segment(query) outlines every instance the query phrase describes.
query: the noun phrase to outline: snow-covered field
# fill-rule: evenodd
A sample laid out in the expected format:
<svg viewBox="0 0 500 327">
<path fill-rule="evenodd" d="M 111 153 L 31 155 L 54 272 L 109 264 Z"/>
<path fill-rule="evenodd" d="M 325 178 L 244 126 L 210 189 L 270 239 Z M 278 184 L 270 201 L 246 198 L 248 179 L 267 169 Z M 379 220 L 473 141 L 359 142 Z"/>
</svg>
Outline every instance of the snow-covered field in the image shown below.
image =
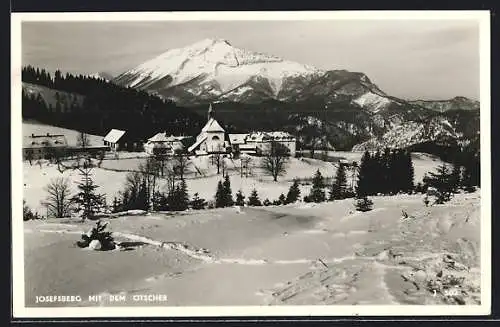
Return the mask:
<svg viewBox="0 0 500 327">
<path fill-rule="evenodd" d="M 44 135 L 48 133 L 53 134 L 64 134 L 67 140 L 69 146 L 74 146 L 77 144 L 77 140 L 79 133 L 78 131 L 63 128 L 44 124 L 36 122 L 23 121 L 22 126 L 22 132 L 23 136 L 29 136 L 33 134 L 38 135 Z M 91 146 L 103 145 L 103 140 L 104 136 L 92 135 L 88 134 L 89 140 Z"/>
<path fill-rule="evenodd" d="M 233 194 L 240 190 L 247 197 L 255 187 L 262 201 L 268 198 L 271 201 L 276 200 L 282 193 L 286 194 L 294 178 L 299 178 L 307 184 L 311 179 L 318 168 L 325 178 L 333 178 L 337 169 L 336 163 L 307 158 L 291 158 L 288 164 L 286 174 L 278 178 L 278 182 L 273 182 L 271 177 L 261 169 L 258 157 L 252 157 L 251 176 L 240 176 L 240 160 L 225 159 L 230 178 Z M 137 169 L 140 164 L 146 162 L 145 153 L 135 153 L 119 152 L 119 160 L 110 155 L 103 161 L 101 168 L 94 168 L 94 181 L 99 187 L 98 192 L 106 194 L 108 205 L 113 199 L 123 188 L 127 173 Z M 55 177 L 66 177 L 71 181 L 71 185 L 76 191 L 76 183 L 81 179 L 77 171 L 66 171 L 62 173 L 58 171 L 57 166 L 44 161 L 41 167 L 37 164 L 31 165 L 25 161 L 23 168 L 23 182 L 24 198 L 29 206 L 43 215 L 45 210 L 40 203 L 46 196 L 45 187 Z M 199 196 L 208 200 L 213 200 L 218 181 L 222 179 L 222 175 L 218 175 L 216 166 L 211 164 L 210 158 L 206 157 L 191 157 L 186 174 L 188 190 L 191 197 L 196 191 Z M 434 170 L 442 161 L 424 154 L 413 154 L 413 160 L 415 171 L 415 183 L 421 181 L 425 173 Z M 333 155 L 351 161 L 355 160 L 359 162 L 362 153 L 337 152 Z M 301 189 L 303 196 L 309 192 L 310 185 L 302 185 Z M 164 190 L 165 180 L 159 180 L 160 189 Z M 348 182 L 351 182 L 350 172 L 348 172 Z"/>
<path fill-rule="evenodd" d="M 128 242 L 131 251 L 88 251 L 74 246 L 81 233 L 89 229 L 94 222 L 81 223 L 69 219 L 30 221 L 24 223 L 26 306 L 33 306 L 58 304 L 35 304 L 35 295 L 81 295 L 83 302 L 63 305 L 168 305 L 173 306 L 190 305 L 375 304 L 479 304 L 480 286 L 480 200 L 477 192 L 472 194 L 458 194 L 448 204 L 425 207 L 419 195 L 402 195 L 386 197 L 373 197 L 374 210 L 363 213 L 353 211 L 353 199 L 317 204 L 298 203 L 286 206 L 236 209 L 229 208 L 166 214 L 156 213 L 139 216 L 123 216 L 106 219 L 117 240 Z M 107 296 L 102 296 L 102 302 L 87 302 L 88 294 L 128 294 L 127 301 L 110 303 Z M 164 294 L 168 296 L 167 303 L 132 301 L 133 294 Z M 402 209 L 408 213 L 408 218 L 402 218 Z"/>
</svg>

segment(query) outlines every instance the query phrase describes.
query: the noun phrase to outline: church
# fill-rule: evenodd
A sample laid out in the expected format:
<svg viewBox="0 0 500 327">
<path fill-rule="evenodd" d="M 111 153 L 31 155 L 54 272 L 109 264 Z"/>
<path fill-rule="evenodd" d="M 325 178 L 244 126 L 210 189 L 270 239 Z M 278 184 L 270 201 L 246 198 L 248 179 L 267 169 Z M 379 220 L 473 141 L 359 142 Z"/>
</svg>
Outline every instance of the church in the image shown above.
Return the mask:
<svg viewBox="0 0 500 327">
<path fill-rule="evenodd" d="M 210 104 L 208 112 L 208 117 L 207 122 L 196 139 L 195 143 L 188 148 L 188 153 L 193 153 L 193 152 L 197 155 L 211 154 L 216 153 L 227 153 L 230 145 L 225 139 L 225 134 L 226 134 L 224 129 L 215 118 L 215 112 L 211 104 Z"/>
</svg>

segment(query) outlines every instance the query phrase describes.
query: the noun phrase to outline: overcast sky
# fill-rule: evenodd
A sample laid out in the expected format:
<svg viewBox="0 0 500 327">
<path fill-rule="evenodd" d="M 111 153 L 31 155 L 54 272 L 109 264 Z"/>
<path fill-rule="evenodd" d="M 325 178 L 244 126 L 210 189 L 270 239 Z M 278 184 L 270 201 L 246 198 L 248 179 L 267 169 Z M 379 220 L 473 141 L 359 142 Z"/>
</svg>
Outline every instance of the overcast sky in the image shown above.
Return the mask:
<svg viewBox="0 0 500 327">
<path fill-rule="evenodd" d="M 134 22 L 24 22 L 22 26 L 22 55 L 23 65 L 30 64 L 53 71 L 59 68 L 64 72 L 89 74 L 102 71 L 115 75 L 125 71 L 172 48 L 182 47 L 206 38 L 222 38 L 228 40 L 233 46 L 276 55 L 291 60 L 325 69 L 345 69 L 364 73 L 384 91 L 390 95 L 410 99 L 446 99 L 459 95 L 479 99 L 479 25 L 473 21 L 388 20 L 384 21 L 323 20 L 318 21 L 234 21 Z"/>
</svg>

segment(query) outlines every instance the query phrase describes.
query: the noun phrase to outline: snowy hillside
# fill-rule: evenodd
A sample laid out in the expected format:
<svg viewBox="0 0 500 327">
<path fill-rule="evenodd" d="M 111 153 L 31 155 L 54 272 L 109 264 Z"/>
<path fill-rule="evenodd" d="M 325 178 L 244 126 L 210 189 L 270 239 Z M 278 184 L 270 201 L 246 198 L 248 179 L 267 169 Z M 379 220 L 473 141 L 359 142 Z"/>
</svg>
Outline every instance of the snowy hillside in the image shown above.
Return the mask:
<svg viewBox="0 0 500 327">
<path fill-rule="evenodd" d="M 95 222 L 80 222 L 67 218 L 24 222 L 26 306 L 52 306 L 56 303 L 35 303 L 35 294 L 79 294 L 84 301 L 77 303 L 65 303 L 64 306 L 133 306 L 274 305 L 450 305 L 476 305 L 481 303 L 481 223 L 480 192 L 470 194 L 458 194 L 450 203 L 428 207 L 423 206 L 421 195 L 403 195 L 373 198 L 374 210 L 364 213 L 354 211 L 352 199 L 316 204 L 297 203 L 285 206 L 230 208 L 173 213 L 155 213 L 106 219 L 116 240 L 130 245 L 127 251 L 90 251 L 77 248 L 74 244 Z M 134 302 L 131 295 L 140 294 L 168 294 L 168 302 Z M 125 302 L 109 302 L 109 294 L 128 296 Z M 87 302 L 88 295 L 102 294 L 101 301 Z M 402 210 L 408 213 L 408 218 L 401 217 Z M 58 258 L 56 264 L 47 258 Z"/>
</svg>

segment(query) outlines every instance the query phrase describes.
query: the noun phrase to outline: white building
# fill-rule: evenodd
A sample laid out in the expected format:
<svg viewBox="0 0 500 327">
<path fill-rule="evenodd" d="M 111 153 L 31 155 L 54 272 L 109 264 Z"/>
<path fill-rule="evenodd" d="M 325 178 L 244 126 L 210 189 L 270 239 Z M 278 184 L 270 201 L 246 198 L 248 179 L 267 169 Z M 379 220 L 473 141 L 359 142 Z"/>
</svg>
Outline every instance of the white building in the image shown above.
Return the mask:
<svg viewBox="0 0 500 327">
<path fill-rule="evenodd" d="M 173 154 L 177 151 L 183 151 L 185 147 L 184 146 L 183 141 L 189 137 L 181 136 L 167 136 L 165 132 L 161 132 L 148 139 L 144 146 L 145 152 L 151 155 L 158 154 Z"/>
<path fill-rule="evenodd" d="M 117 151 L 127 147 L 127 143 L 126 145 L 123 135 L 124 136 L 126 132 L 122 130 L 115 129 L 111 129 L 111 131 L 105 136 L 103 140 L 105 146 L 109 146 L 112 151 Z"/>
<path fill-rule="evenodd" d="M 198 135 L 194 144 L 188 148 L 188 152 L 194 152 L 199 155 L 203 154 L 216 153 L 226 153 L 229 143 L 225 141 L 225 131 L 218 122 L 215 118 L 215 112 L 210 104 L 208 114 L 208 120 L 206 124 L 202 129 L 199 135 Z"/>
<path fill-rule="evenodd" d="M 295 156 L 296 150 L 296 138 L 292 135 L 286 132 L 278 131 L 273 132 L 254 132 L 246 134 L 229 134 L 229 137 L 233 150 L 251 154 L 264 154 L 271 150 L 272 141 L 273 142 L 279 143 L 287 148 L 291 156 Z"/>
</svg>

